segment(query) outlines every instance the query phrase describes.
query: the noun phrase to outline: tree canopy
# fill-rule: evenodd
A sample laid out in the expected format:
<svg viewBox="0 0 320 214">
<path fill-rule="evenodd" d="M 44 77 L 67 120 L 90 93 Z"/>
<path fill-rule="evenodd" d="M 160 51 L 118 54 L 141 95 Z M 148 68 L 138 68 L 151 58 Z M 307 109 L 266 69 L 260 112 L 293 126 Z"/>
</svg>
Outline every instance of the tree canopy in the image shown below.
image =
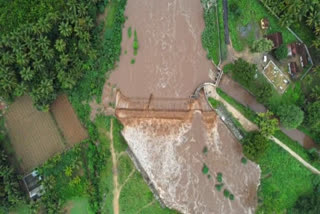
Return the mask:
<svg viewBox="0 0 320 214">
<path fill-rule="evenodd" d="M 245 156 L 251 160 L 257 162 L 261 156 L 265 151 L 268 147 L 268 139 L 258 132 L 251 132 L 242 140 L 243 146 L 243 151 Z"/>
<path fill-rule="evenodd" d="M 262 39 L 254 41 L 252 47 L 252 51 L 257 52 L 267 52 L 271 51 L 274 45 L 273 41 L 270 40 L 265 38 L 262 38 Z"/>
<path fill-rule="evenodd" d="M 248 87 L 253 80 L 254 80 L 254 76 L 256 73 L 257 68 L 255 64 L 251 64 L 247 62 L 241 58 L 239 58 L 239 59 L 235 61 L 231 68 L 232 72 L 232 74 L 234 77 L 236 79 L 242 84 L 247 87 L 247 85 Z"/>
<path fill-rule="evenodd" d="M 274 134 L 278 129 L 278 121 L 277 119 L 272 116 L 274 116 L 272 112 L 268 111 L 265 113 L 259 113 L 258 116 L 259 116 L 257 120 L 258 125 L 260 130 L 260 132 L 263 136 L 268 137 Z"/>
<path fill-rule="evenodd" d="M 280 106 L 277 112 L 277 114 L 280 118 L 280 121 L 282 125 L 286 128 L 291 128 L 289 129 L 297 128 L 303 121 L 304 117 L 304 113 L 298 106 L 291 104 L 287 105 L 284 105 Z"/>
<path fill-rule="evenodd" d="M 318 133 L 320 132 L 320 101 L 316 101 L 308 106 L 306 116 L 307 114 L 306 121 L 308 126 L 313 130 Z"/>
<path fill-rule="evenodd" d="M 93 31 L 95 26 L 94 21 L 95 15 L 91 14 L 93 6 L 92 3 L 81 0 L 73 0 L 66 3 L 63 12 L 50 12 L 44 17 L 40 17 L 36 23 L 28 23 L 2 35 L 0 42 L 0 95 L 8 100 L 26 93 L 30 94 L 36 107 L 41 110 L 48 110 L 50 104 L 56 97 L 57 92 L 61 90 L 68 90 L 73 88 L 82 76 L 90 67 L 87 60 L 96 58 L 96 51 L 91 43 L 95 38 Z"/>
</svg>

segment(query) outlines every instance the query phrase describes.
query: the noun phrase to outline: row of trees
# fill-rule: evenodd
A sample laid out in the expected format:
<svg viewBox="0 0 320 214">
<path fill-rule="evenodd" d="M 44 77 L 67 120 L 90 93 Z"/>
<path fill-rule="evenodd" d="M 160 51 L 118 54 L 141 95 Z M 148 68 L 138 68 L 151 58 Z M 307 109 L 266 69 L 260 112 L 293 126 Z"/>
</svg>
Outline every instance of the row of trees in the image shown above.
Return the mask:
<svg viewBox="0 0 320 214">
<path fill-rule="evenodd" d="M 66 3 L 65 8 L 63 12 L 52 12 L 41 18 L 35 23 L 29 23 L 18 28 L 10 32 L 5 32 L 0 41 L 0 96 L 9 99 L 28 93 L 30 94 L 36 107 L 41 110 L 48 110 L 50 104 L 56 97 L 57 91 L 72 89 L 85 71 L 89 70 L 88 60 L 96 58 L 96 51 L 92 45 L 95 36 L 93 32 L 95 26 L 93 16 L 91 12 L 98 1 L 71 0 Z"/>
<path fill-rule="evenodd" d="M 260 0 L 265 4 L 271 8 L 280 18 L 280 21 L 283 26 L 289 26 L 296 23 L 303 23 L 309 27 L 313 31 L 315 38 L 313 41 L 313 45 L 317 48 L 320 48 L 320 12 L 319 14 L 320 8 L 320 1 L 308 0 L 276 0 L 278 1 L 270 0 Z"/>
</svg>

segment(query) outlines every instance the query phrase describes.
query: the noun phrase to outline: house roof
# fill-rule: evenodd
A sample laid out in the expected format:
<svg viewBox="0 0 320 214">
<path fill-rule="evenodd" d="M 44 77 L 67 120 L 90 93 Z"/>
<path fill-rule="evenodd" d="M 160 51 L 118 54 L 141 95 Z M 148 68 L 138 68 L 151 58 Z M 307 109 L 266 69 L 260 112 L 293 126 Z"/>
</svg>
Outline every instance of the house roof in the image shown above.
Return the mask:
<svg viewBox="0 0 320 214">
<path fill-rule="evenodd" d="M 278 32 L 264 36 L 268 39 L 272 41 L 273 41 L 274 45 L 273 47 L 274 49 L 279 47 L 279 46 L 283 44 L 283 40 L 282 35 L 280 32 Z"/>
<path fill-rule="evenodd" d="M 289 67 L 290 65 L 290 70 L 293 75 L 300 71 L 296 63 L 297 62 L 290 62 Z"/>
</svg>

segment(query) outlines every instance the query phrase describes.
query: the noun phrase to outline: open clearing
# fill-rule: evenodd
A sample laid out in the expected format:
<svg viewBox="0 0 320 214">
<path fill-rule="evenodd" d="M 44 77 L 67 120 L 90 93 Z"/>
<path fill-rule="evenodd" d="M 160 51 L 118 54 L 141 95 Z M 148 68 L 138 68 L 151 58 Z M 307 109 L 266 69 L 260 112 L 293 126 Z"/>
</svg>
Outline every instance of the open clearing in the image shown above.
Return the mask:
<svg viewBox="0 0 320 214">
<path fill-rule="evenodd" d="M 52 105 L 50 109 L 56 121 L 58 126 L 62 132 L 64 137 L 67 141 L 68 147 L 71 147 L 76 144 L 80 142 L 88 137 L 88 133 L 87 132 L 82 125 L 74 111 L 66 95 L 60 95 L 55 101 Z"/>
<path fill-rule="evenodd" d="M 37 166 L 41 164 L 54 155 L 63 151 L 64 150 L 64 146 L 62 138 L 54 121 L 49 113 L 37 111 L 33 105 L 31 98 L 27 96 L 24 96 L 17 99 L 9 108 L 5 116 L 8 131 L 11 142 L 23 172 L 28 172 Z"/>
</svg>

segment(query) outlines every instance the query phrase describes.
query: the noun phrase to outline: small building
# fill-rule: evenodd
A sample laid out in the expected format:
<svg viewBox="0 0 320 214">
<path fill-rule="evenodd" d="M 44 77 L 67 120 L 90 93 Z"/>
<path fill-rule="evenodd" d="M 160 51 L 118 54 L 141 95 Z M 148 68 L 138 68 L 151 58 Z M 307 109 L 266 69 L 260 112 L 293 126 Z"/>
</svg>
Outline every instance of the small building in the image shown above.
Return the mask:
<svg viewBox="0 0 320 214">
<path fill-rule="evenodd" d="M 275 49 L 279 47 L 283 44 L 283 38 L 281 33 L 279 32 L 275 32 L 277 33 L 270 34 L 265 36 L 265 38 L 269 39 L 269 40 L 273 41 L 273 45 L 274 43 L 273 49 Z"/>
<path fill-rule="evenodd" d="M 265 30 L 269 28 L 270 23 L 268 19 L 264 18 L 260 20 L 260 25 L 263 30 Z"/>
<path fill-rule="evenodd" d="M 289 73 L 293 78 L 298 72 L 299 74 L 300 70 L 296 62 L 291 62 L 287 64 L 289 65 L 288 66 Z"/>
<path fill-rule="evenodd" d="M 297 42 L 295 42 L 288 45 L 288 55 L 294 57 L 298 56 L 300 64 L 302 68 L 306 66 L 308 63 L 308 56 L 304 44 Z"/>
<path fill-rule="evenodd" d="M 41 182 L 42 178 L 41 177 L 35 169 L 34 171 L 29 174 L 25 176 L 24 176 L 23 180 L 29 194 L 29 197 L 34 200 L 40 198 L 43 193 L 43 185 L 42 187 Z"/>
</svg>

